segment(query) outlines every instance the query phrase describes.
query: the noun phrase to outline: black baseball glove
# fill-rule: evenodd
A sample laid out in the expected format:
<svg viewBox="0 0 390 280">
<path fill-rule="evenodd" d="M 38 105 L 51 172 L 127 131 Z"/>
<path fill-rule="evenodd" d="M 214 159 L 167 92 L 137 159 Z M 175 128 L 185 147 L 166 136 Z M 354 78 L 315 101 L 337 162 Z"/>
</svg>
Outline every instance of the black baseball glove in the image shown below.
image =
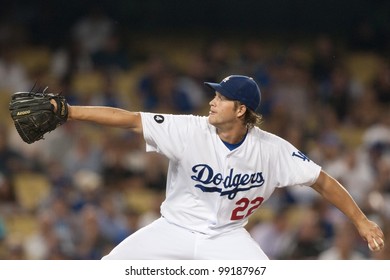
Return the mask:
<svg viewBox="0 0 390 280">
<path fill-rule="evenodd" d="M 47 93 L 43 92 L 18 92 L 14 93 L 9 104 L 9 110 L 17 131 L 21 137 L 26 143 L 30 144 L 43 138 L 44 134 L 53 130 L 67 121 L 68 115 L 68 106 L 65 97 L 61 95 L 52 93 Z M 51 100 L 55 101 L 56 107 L 51 103 Z"/>
</svg>

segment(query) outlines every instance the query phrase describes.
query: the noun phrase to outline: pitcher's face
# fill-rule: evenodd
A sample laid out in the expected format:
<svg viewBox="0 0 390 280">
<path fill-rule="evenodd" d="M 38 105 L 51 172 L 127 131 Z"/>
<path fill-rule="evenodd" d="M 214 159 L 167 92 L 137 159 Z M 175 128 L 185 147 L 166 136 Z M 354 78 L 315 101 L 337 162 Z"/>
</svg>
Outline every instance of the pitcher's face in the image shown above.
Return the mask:
<svg viewBox="0 0 390 280">
<path fill-rule="evenodd" d="M 237 118 L 237 109 L 235 105 L 235 102 L 229 99 L 228 99 L 222 95 L 220 93 L 216 92 L 215 97 L 210 101 L 209 106 L 210 104 L 209 119 L 209 123 L 217 127 L 224 124 L 235 121 Z"/>
</svg>

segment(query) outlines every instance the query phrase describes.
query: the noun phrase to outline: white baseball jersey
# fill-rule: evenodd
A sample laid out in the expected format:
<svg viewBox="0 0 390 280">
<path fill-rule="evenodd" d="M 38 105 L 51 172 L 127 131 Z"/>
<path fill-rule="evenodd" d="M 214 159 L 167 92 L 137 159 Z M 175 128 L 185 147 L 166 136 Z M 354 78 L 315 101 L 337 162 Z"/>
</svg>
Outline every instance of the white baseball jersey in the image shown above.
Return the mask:
<svg viewBox="0 0 390 280">
<path fill-rule="evenodd" d="M 267 200 L 276 188 L 300 185 L 310 186 L 315 182 L 319 175 L 321 168 L 288 142 L 277 136 L 262 130 L 256 127 L 249 130 L 243 143 L 232 151 L 227 148 L 217 134 L 216 128 L 208 122 L 208 117 L 204 117 L 188 115 L 177 115 L 141 113 L 145 141 L 147 151 L 154 151 L 165 155 L 169 160 L 166 191 L 166 198 L 161 207 L 161 213 L 169 222 L 190 230 L 210 235 L 216 235 L 237 228 L 245 226 L 250 215 L 254 213 L 263 202 Z"/>
</svg>

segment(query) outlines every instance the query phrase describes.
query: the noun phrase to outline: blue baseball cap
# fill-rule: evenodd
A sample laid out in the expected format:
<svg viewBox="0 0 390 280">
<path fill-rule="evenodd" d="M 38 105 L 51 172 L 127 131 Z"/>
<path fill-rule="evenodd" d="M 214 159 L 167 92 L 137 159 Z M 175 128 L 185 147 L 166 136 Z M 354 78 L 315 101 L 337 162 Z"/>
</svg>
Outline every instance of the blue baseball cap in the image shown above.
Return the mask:
<svg viewBox="0 0 390 280">
<path fill-rule="evenodd" d="M 253 78 L 241 75 L 232 75 L 223 79 L 220 83 L 216 83 L 206 82 L 204 84 L 223 95 L 224 96 L 229 99 L 239 101 L 246 106 L 252 110 L 256 111 L 260 104 L 261 98 L 261 93 L 259 88 L 257 84 Z"/>
</svg>

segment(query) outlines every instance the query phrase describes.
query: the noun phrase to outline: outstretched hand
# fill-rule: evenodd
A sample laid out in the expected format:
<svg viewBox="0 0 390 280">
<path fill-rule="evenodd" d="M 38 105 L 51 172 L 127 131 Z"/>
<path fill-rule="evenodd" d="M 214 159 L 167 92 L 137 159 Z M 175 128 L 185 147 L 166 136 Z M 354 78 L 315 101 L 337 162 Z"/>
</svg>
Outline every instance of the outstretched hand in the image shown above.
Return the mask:
<svg viewBox="0 0 390 280">
<path fill-rule="evenodd" d="M 47 93 L 43 92 L 17 92 L 12 95 L 9 105 L 9 111 L 16 129 L 22 140 L 29 144 L 42 139 L 46 133 L 50 132 L 66 122 L 68 118 L 68 109 L 65 97 L 61 95 L 53 93 Z"/>
<path fill-rule="evenodd" d="M 380 227 L 374 222 L 370 220 L 367 220 L 360 224 L 359 224 L 357 228 L 359 233 L 364 240 L 367 241 L 369 249 L 372 251 L 378 251 L 384 248 L 385 244 L 384 235 Z"/>
</svg>

